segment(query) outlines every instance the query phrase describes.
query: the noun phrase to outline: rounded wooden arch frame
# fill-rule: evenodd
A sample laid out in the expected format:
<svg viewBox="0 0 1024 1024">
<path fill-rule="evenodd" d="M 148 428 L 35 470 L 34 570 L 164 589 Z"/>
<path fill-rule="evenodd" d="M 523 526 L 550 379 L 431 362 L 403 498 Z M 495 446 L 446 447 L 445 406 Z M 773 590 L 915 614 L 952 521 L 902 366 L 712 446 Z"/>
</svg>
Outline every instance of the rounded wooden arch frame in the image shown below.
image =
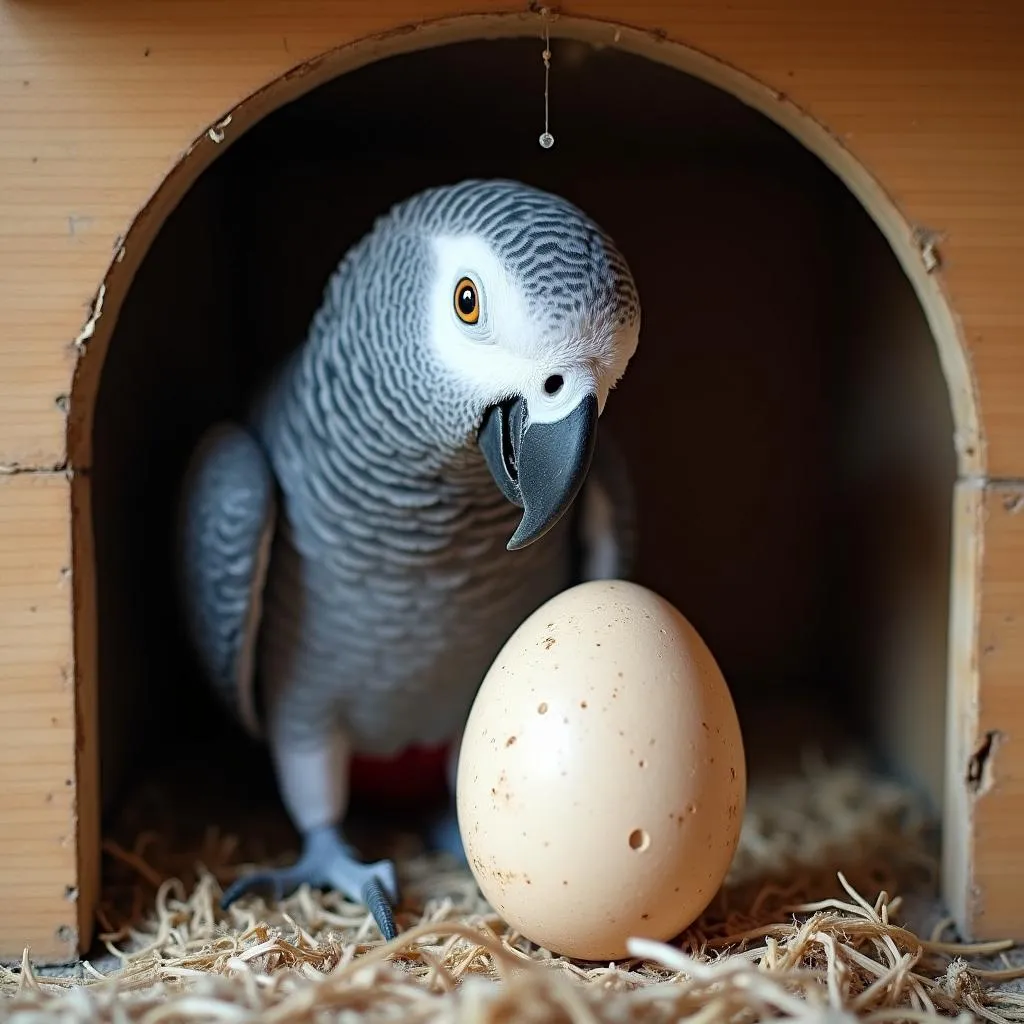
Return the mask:
<svg viewBox="0 0 1024 1024">
<path fill-rule="evenodd" d="M 458 42 L 543 35 L 617 47 L 627 52 L 664 64 L 716 86 L 772 119 L 824 162 L 849 187 L 887 239 L 919 298 L 934 338 L 949 391 L 956 432 L 959 476 L 975 476 L 981 472 L 983 461 L 975 388 L 960 329 L 940 278 L 932 274 L 937 259 L 930 240 L 910 225 L 882 186 L 833 134 L 787 97 L 719 59 L 649 31 L 585 17 L 546 14 L 543 7 L 536 13 L 471 15 L 421 22 L 343 44 L 299 65 L 237 104 L 195 139 L 134 220 L 103 281 L 103 309 L 107 316 L 96 324 L 75 376 L 68 426 L 68 444 L 72 464 L 89 455 L 93 401 L 106 349 L 113 331 L 112 303 L 120 301 L 127 288 L 123 253 L 131 251 L 130 272 L 136 268 L 164 218 L 203 171 L 236 139 L 266 115 L 329 80 L 381 59 Z"/>
<path fill-rule="evenodd" d="M 265 115 L 325 81 L 381 58 L 460 41 L 518 36 L 568 38 L 617 47 L 708 81 L 770 117 L 813 152 L 845 182 L 883 233 L 916 292 L 933 334 L 949 391 L 959 478 L 955 495 L 948 682 L 946 801 L 944 812 L 943 891 L 955 917 L 966 934 L 983 937 L 1024 932 L 1024 893 L 1017 890 L 1012 844 L 1024 818 L 1024 791 L 1011 780 L 1024 774 L 1024 758 L 1013 751 L 1006 688 L 1008 668 L 1000 662 L 983 672 L 982 645 L 987 623 L 1024 611 L 1024 532 L 1013 517 L 1024 501 L 1015 484 L 1024 425 L 1012 417 L 997 446 L 984 436 L 979 397 L 978 364 L 951 298 L 939 251 L 943 235 L 912 223 L 885 186 L 831 128 L 813 117 L 815 87 L 804 85 L 804 105 L 745 71 L 744 46 L 716 45 L 731 32 L 750 40 L 754 31 L 710 2 L 700 5 L 705 21 L 687 25 L 681 12 L 639 7 L 629 14 L 641 27 L 616 23 L 614 4 L 582 2 L 574 15 L 485 3 L 488 13 L 450 15 L 449 0 L 422 4 L 430 19 L 404 25 L 390 3 L 354 3 L 341 14 L 311 0 L 301 10 L 316 13 L 318 30 L 289 54 L 263 61 L 263 84 L 245 92 L 247 72 L 240 72 L 222 92 L 233 101 L 189 143 L 120 237 L 86 321 L 75 341 L 76 359 L 67 417 L 66 468 L 71 481 L 75 742 L 73 832 L 76 850 L 76 912 L 62 911 L 68 924 L 38 937 L 34 947 L 42 958 L 58 959 L 90 941 L 99 883 L 96 627 L 89 477 L 93 409 L 104 360 L 120 306 L 156 233 L 190 185 L 236 138 Z M 263 0 L 267 39 L 301 18 L 285 0 Z M 191 13 L 173 14 L 178 40 L 225 26 L 187 5 Z M 77 15 L 115 34 L 126 19 L 146 20 L 113 2 L 108 13 Z M 1008 567 L 987 570 L 1005 584 L 993 607 L 985 604 L 986 567 L 993 551 L 1004 554 Z M 845 0 L 824 17 L 836 33 L 858 5 Z M 971 31 L 966 12 L 947 27 L 954 36 L 969 40 Z M 956 281 L 962 296 L 981 292 L 963 266 Z M 793 63 L 798 66 L 814 46 L 808 39 L 794 43 Z M 800 5 L 794 0 L 775 0 L 791 23 Z M 1010 654 L 1024 652 L 1024 638 L 1013 631 Z M 926 69 L 943 64 L 941 40 Z M 890 12 L 906 11 L 910 1 L 894 0 Z M 1011 471 L 993 480 L 992 461 Z M 786 46 L 781 28 L 774 32 L 776 50 Z M 982 691 L 999 692 L 1000 699 L 987 705 Z M 214 67 L 215 46 L 203 50 Z M 0 892 L 7 885 L 0 862 Z M 877 101 L 872 116 L 885 118 Z M 831 85 L 833 100 L 843 85 Z M 1024 724 L 1024 709 L 1013 719 Z"/>
</svg>

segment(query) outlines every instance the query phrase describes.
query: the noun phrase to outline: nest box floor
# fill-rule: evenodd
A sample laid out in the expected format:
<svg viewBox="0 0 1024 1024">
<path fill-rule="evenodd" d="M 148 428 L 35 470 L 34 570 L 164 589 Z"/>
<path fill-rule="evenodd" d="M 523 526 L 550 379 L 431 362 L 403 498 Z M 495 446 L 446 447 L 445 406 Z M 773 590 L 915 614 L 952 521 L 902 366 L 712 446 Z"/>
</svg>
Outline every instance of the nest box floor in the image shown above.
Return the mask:
<svg viewBox="0 0 1024 1024">
<path fill-rule="evenodd" d="M 960 944 L 933 895 L 937 868 L 935 828 L 912 792 L 878 775 L 853 754 L 830 762 L 804 748 L 798 770 L 753 772 L 740 846 L 725 884 L 701 919 L 671 944 L 650 944 L 640 959 L 614 964 L 583 963 L 550 955 L 510 931 L 482 899 L 469 873 L 419 849 L 417 841 L 378 822 L 364 821 L 357 839 L 372 856 L 386 852 L 398 859 L 404 902 L 398 918 L 403 934 L 385 945 L 367 913 L 335 895 L 302 889 L 279 904 L 246 897 L 225 912 L 217 905 L 222 890 L 248 863 L 289 857 L 296 839 L 276 804 L 252 797 L 267 782 L 263 768 L 241 760 L 216 773 L 194 760 L 172 764 L 139 786 L 111 829 L 105 847 L 105 892 L 97 950 L 89 960 L 66 970 L 0 969 L 0 1021 L 235 1021 L 456 1022 L 464 1024 L 717 1020 L 872 1021 L 972 1019 L 1024 1021 L 1024 997 L 1015 981 L 1024 971 L 1009 943 Z"/>
</svg>

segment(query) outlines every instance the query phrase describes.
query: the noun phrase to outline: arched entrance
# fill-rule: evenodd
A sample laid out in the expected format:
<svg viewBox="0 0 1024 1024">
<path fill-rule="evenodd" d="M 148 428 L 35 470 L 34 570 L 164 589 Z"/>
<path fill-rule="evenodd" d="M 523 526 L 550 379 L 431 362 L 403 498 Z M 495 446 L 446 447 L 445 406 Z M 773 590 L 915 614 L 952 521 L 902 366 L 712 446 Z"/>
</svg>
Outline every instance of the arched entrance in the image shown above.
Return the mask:
<svg viewBox="0 0 1024 1024">
<path fill-rule="evenodd" d="M 75 527 L 78 587 L 96 587 L 97 602 L 79 601 L 78 650 L 98 649 L 98 661 L 79 660 L 79 686 L 99 686 L 105 773 L 111 799 L 132 750 L 122 717 L 201 697 L 181 681 L 164 554 L 170 490 L 189 441 L 207 420 L 233 407 L 281 347 L 297 341 L 329 266 L 384 204 L 433 180 L 473 173 L 517 174 L 570 194 L 608 225 L 636 266 L 649 316 L 641 357 L 609 409 L 635 458 L 651 538 L 640 576 L 681 604 L 718 653 L 754 735 L 765 697 L 789 693 L 793 734 L 781 746 L 855 707 L 855 732 L 941 800 L 953 481 L 978 473 L 982 461 L 973 388 L 953 319 L 912 231 L 877 185 L 822 128 L 742 74 L 681 46 L 597 22 L 562 17 L 552 24 L 552 151 L 538 150 L 543 86 L 536 17 L 463 18 L 350 46 L 266 87 L 195 142 L 128 234 L 71 397 L 69 451 L 83 501 Z M 865 689 L 900 693 L 877 720 L 866 710 Z M 458 133 L 467 101 L 478 137 L 470 157 Z M 654 426 L 638 427 L 639 412 L 654 409 Z"/>
</svg>

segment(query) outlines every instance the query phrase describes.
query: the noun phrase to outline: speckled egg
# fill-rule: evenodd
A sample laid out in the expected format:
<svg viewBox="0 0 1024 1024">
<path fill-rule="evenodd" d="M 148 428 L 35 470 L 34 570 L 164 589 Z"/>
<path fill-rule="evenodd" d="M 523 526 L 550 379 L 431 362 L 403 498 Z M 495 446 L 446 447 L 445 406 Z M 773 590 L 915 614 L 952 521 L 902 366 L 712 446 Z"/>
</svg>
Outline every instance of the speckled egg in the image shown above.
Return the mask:
<svg viewBox="0 0 1024 1024">
<path fill-rule="evenodd" d="M 603 961 L 626 958 L 629 936 L 666 941 L 680 933 L 706 908 L 726 875 L 737 846 L 746 800 L 745 756 L 738 720 L 728 687 L 708 647 L 680 611 L 652 590 L 622 580 L 588 582 L 559 594 L 530 616 L 509 639 L 489 669 L 468 718 L 458 762 L 457 801 L 459 824 L 470 867 L 484 896 L 509 925 L 540 946 L 574 958 Z"/>
</svg>

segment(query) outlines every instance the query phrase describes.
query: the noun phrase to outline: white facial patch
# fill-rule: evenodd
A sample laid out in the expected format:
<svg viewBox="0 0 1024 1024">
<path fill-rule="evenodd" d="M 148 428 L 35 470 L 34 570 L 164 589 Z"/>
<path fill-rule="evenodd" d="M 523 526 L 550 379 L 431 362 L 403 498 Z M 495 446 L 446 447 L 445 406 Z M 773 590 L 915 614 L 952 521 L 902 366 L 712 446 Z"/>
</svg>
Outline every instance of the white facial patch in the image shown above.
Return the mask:
<svg viewBox="0 0 1024 1024">
<path fill-rule="evenodd" d="M 502 259 L 477 235 L 434 237 L 435 274 L 431 289 L 429 322 L 432 343 L 439 358 L 479 405 L 492 405 L 516 394 L 526 397 L 531 422 L 553 422 L 565 418 L 587 394 L 596 393 L 601 411 L 610 389 L 618 379 L 636 347 L 635 328 L 625 334 L 610 328 L 591 330 L 582 324 L 552 336 L 550 326 L 533 318 L 519 284 Z M 480 315 L 475 323 L 464 323 L 456 309 L 456 289 L 465 277 L 475 285 Z"/>
</svg>

